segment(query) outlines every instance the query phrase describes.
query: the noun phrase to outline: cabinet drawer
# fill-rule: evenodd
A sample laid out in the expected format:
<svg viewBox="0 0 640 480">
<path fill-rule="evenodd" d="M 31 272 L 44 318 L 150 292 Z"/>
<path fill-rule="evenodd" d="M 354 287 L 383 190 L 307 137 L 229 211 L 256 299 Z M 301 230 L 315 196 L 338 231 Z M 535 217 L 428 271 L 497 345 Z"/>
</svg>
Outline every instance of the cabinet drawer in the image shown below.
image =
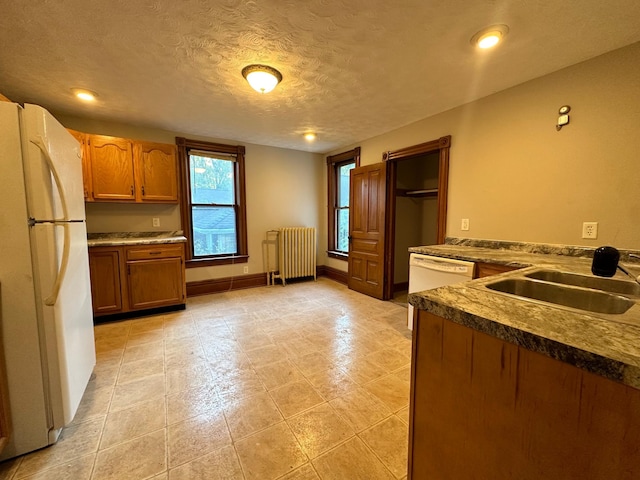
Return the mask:
<svg viewBox="0 0 640 480">
<path fill-rule="evenodd" d="M 143 247 L 131 247 L 127 249 L 126 256 L 127 260 L 144 260 L 158 258 L 180 257 L 183 253 L 183 248 L 181 244 L 176 244 L 170 245 L 164 244 L 162 245 L 151 245 Z"/>
</svg>

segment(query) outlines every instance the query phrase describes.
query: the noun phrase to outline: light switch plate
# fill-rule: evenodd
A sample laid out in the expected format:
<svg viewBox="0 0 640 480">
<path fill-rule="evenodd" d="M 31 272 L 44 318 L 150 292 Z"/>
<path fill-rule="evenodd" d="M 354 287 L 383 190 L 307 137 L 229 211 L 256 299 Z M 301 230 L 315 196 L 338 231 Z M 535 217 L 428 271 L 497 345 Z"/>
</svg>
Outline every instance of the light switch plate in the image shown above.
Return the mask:
<svg viewBox="0 0 640 480">
<path fill-rule="evenodd" d="M 153 217 L 152 219 L 152 223 L 153 227 L 160 227 L 160 218 L 158 217 Z"/>
</svg>

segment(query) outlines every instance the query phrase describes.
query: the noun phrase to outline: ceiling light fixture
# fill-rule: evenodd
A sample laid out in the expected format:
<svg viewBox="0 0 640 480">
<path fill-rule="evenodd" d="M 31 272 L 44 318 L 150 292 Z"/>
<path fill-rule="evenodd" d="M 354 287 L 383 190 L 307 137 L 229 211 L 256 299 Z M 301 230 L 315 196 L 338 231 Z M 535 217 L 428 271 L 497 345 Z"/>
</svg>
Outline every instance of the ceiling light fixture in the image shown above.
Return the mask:
<svg viewBox="0 0 640 480">
<path fill-rule="evenodd" d="M 242 75 L 248 82 L 253 89 L 260 93 L 267 93 L 273 90 L 282 79 L 281 73 L 277 70 L 266 65 L 255 64 L 246 66 L 242 70 Z"/>
<path fill-rule="evenodd" d="M 310 142 L 315 140 L 317 136 L 316 133 L 312 132 L 307 132 L 304 134 L 304 138 L 308 141 Z"/>
<path fill-rule="evenodd" d="M 77 88 L 73 88 L 72 91 L 75 96 L 79 99 L 87 102 L 91 102 L 96 100 L 97 96 L 97 94 L 91 91 L 84 89 Z"/>
<path fill-rule="evenodd" d="M 471 44 L 481 49 L 488 49 L 493 47 L 503 40 L 509 31 L 508 25 L 499 24 L 501 25 L 493 25 L 483 29 L 475 34 L 471 39 Z"/>
</svg>

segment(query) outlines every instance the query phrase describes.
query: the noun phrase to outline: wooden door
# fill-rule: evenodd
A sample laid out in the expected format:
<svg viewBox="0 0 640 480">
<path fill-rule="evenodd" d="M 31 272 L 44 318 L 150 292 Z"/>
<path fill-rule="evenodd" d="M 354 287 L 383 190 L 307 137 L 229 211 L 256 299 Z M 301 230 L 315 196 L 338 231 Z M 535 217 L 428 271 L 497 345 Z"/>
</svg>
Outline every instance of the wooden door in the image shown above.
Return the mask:
<svg viewBox="0 0 640 480">
<path fill-rule="evenodd" d="M 131 141 L 127 139 L 96 135 L 87 135 L 89 146 L 89 154 L 91 165 L 91 179 L 94 201 L 135 201 L 133 150 Z"/>
<path fill-rule="evenodd" d="M 386 181 L 386 163 L 379 163 L 362 167 L 355 168 L 351 171 L 349 232 L 350 236 L 348 268 L 348 284 L 349 288 L 376 298 L 384 299 L 384 269 Z"/>
<path fill-rule="evenodd" d="M 81 148 L 84 194 L 85 201 L 92 201 L 91 174 L 89 155 L 89 151 L 87 143 L 87 134 L 70 129 L 66 129 L 80 142 Z"/>
<path fill-rule="evenodd" d="M 146 142 L 134 142 L 134 153 L 138 163 L 139 186 L 138 199 L 143 202 L 165 202 L 178 203 L 177 168 L 175 145 Z"/>
<path fill-rule="evenodd" d="M 94 316 L 115 313 L 122 311 L 122 289 L 120 265 L 121 249 L 117 248 L 92 248 L 89 252 L 89 257 L 91 284 L 92 300 Z"/>
<path fill-rule="evenodd" d="M 127 262 L 129 293 L 129 304 L 131 309 L 145 309 L 163 306 L 180 304 L 185 302 L 184 293 L 183 264 L 180 257 L 149 260 L 139 260 Z"/>
</svg>

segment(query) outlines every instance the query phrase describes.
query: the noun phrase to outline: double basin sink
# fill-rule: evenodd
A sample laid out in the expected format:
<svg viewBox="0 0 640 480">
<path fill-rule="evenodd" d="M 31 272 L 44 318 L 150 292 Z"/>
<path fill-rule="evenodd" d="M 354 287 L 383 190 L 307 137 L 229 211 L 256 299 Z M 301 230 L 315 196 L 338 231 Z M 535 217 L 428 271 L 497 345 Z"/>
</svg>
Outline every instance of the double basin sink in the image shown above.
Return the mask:
<svg viewBox="0 0 640 480">
<path fill-rule="evenodd" d="M 624 314 L 640 300 L 640 284 L 630 281 L 592 276 L 554 270 L 540 269 L 518 276 L 511 277 L 484 284 L 486 288 L 498 292 L 519 297 L 525 300 L 540 302 L 556 307 L 576 309 L 597 314 L 602 314 L 614 316 Z"/>
</svg>

